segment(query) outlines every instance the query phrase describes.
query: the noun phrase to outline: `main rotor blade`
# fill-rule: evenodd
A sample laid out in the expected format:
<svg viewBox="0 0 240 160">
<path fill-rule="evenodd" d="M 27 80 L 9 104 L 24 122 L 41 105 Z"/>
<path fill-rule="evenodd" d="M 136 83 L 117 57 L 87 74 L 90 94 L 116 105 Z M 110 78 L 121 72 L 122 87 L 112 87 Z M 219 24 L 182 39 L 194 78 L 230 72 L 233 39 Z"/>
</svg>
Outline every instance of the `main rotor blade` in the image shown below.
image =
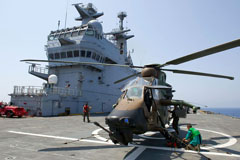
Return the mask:
<svg viewBox="0 0 240 160">
<path fill-rule="evenodd" d="M 216 53 L 230 49 L 240 46 L 240 39 L 239 39 L 226 43 L 210 48 L 197 52 L 181 57 L 167 62 L 164 64 L 160 66 L 162 67 L 168 65 L 176 65 L 187 62 L 193 60 Z"/>
<path fill-rule="evenodd" d="M 170 71 L 174 73 L 185 74 L 195 75 L 204 76 L 219 78 L 223 78 L 227 79 L 232 80 L 235 78 L 233 77 L 222 75 L 208 73 L 198 72 L 190 71 L 182 70 L 168 69 L 162 69 L 160 70 L 166 71 Z"/>
<path fill-rule="evenodd" d="M 120 83 L 121 82 L 130 78 L 138 75 L 142 73 L 140 72 L 133 74 L 129 76 L 123 78 L 114 82 L 114 84 Z"/>
<path fill-rule="evenodd" d="M 73 64 L 88 65 L 96 65 L 111 66 L 125 67 L 134 68 L 143 68 L 145 67 L 139 66 L 124 65 L 122 64 L 113 64 L 103 63 L 89 62 L 85 62 L 69 61 L 53 60 L 44 60 L 30 59 L 27 59 L 23 60 L 19 60 L 22 62 L 47 62 L 60 63 Z"/>
</svg>

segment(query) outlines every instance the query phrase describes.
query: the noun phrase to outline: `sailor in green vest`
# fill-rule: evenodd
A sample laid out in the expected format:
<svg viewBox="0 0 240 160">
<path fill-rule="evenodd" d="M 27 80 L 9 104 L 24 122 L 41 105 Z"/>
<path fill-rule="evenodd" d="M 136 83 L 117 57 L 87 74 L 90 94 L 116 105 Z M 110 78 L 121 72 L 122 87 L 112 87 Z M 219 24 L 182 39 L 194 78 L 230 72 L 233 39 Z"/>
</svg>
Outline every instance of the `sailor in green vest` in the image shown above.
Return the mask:
<svg viewBox="0 0 240 160">
<path fill-rule="evenodd" d="M 202 142 L 202 138 L 200 133 L 197 129 L 193 128 L 191 124 L 189 124 L 187 125 L 188 131 L 188 132 L 186 136 L 183 140 L 183 141 L 188 143 L 189 141 L 189 143 L 186 148 L 187 149 L 195 150 L 200 151 L 200 145 Z"/>
</svg>

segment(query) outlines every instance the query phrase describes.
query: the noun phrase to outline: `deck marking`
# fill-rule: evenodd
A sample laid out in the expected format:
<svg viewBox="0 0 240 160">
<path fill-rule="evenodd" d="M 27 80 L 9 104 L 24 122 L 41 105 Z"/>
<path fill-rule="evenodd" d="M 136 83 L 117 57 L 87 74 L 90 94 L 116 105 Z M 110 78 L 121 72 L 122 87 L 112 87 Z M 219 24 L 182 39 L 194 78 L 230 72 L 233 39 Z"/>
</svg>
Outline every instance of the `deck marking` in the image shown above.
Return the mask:
<svg viewBox="0 0 240 160">
<path fill-rule="evenodd" d="M 102 130 L 103 129 L 99 129 L 92 132 L 95 134 L 96 134 L 96 138 L 100 138 L 101 140 L 101 141 L 92 140 L 84 139 L 78 140 L 80 139 L 74 138 L 66 137 L 47 135 L 39 134 L 23 132 L 15 131 L 8 131 L 9 133 L 13 133 L 17 134 L 35 136 L 40 137 L 57 139 L 68 140 L 77 140 L 85 142 L 96 143 L 106 144 L 109 145 L 113 145 L 113 143 L 108 141 L 107 142 L 103 141 L 102 140 L 107 140 L 99 135 L 97 136 L 98 132 Z M 196 153 L 198 152 L 189 150 L 182 149 L 165 147 L 161 147 L 149 146 L 132 144 L 128 144 L 128 146 L 132 147 L 136 147 L 139 149 L 137 149 L 131 154 L 127 157 L 126 158 L 126 160 L 128 160 L 127 158 L 132 158 L 133 160 L 135 156 L 135 160 L 145 149 L 154 149 L 170 151 L 185 152 L 198 154 Z M 231 154 L 212 152 L 199 152 L 205 155 L 212 155 L 221 156 L 236 157 L 240 157 L 240 155 L 238 154 Z M 217 145 L 210 147 L 204 147 L 206 148 L 210 148 L 212 149 L 221 147 L 222 149 L 223 145 L 225 148 L 227 143 L 229 147 L 229 144 L 232 144 L 232 145 L 236 143 L 235 141 L 230 143 L 230 139 L 229 142 L 226 143 L 221 145 Z M 223 135 L 229 137 L 227 138 L 232 137 L 228 135 L 223 133 L 212 131 L 211 132 Z M 210 130 L 200 129 L 198 130 L 208 131 Z M 201 148 L 203 148 L 202 146 Z"/>
<path fill-rule="evenodd" d="M 150 137 L 153 135 L 157 133 L 160 133 L 158 132 L 149 131 L 143 134 L 137 135 L 140 137 L 147 139 L 166 139 L 163 137 Z M 168 129 L 169 132 L 174 132 L 174 130 L 172 129 Z"/>
<path fill-rule="evenodd" d="M 138 147 L 142 147 L 146 149 L 155 149 L 160 150 L 173 151 L 182 152 L 193 153 L 198 154 L 198 152 L 189 150 L 175 148 L 165 147 L 160 147 L 148 146 L 142 145 L 128 144 L 128 146 Z M 207 152 L 201 151 L 203 152 L 199 152 L 202 154 L 207 155 L 225 156 L 232 157 L 240 157 L 240 155 L 238 154 L 228 154 L 224 153 L 212 152 Z"/>
<path fill-rule="evenodd" d="M 235 144 L 236 142 L 237 144 L 237 139 L 227 134 L 215 131 L 205 129 L 195 128 L 202 131 L 211 132 L 213 133 L 222 135 L 230 139 L 229 140 L 227 143 L 215 145 L 208 147 L 202 147 L 200 148 L 208 150 L 212 149 L 219 148 L 224 148 Z M 187 128 L 185 127 L 179 127 L 182 128 Z"/>
<path fill-rule="evenodd" d="M 74 141 L 75 140 L 79 140 L 76 138 L 63 137 L 57 136 L 45 135 L 41 134 L 37 134 L 24 132 L 12 131 L 8 131 L 8 132 L 17 134 L 26 135 L 34 136 L 41 137 L 50 138 L 59 139 L 66 140 L 70 140 Z"/>
<path fill-rule="evenodd" d="M 111 144 L 111 145 L 114 143 L 100 141 L 85 139 L 79 139 L 75 138 L 63 137 L 57 136 L 47 135 L 41 134 L 29 133 L 25 132 L 11 131 L 7 131 L 10 133 L 25 135 L 34 136 L 47 138 L 60 139 L 65 140 L 76 141 L 78 140 L 84 142 L 96 143 L 105 144 L 109 144 L 107 145 Z"/>
<path fill-rule="evenodd" d="M 109 140 L 105 138 L 100 136 L 99 134 L 98 136 L 98 132 L 102 130 L 101 127 L 100 129 L 94 130 L 92 133 L 93 136 L 98 139 L 102 141 L 107 142 L 110 144 L 115 144 L 113 143 L 111 142 L 113 141 L 109 141 Z M 107 129 L 110 127 L 105 127 Z"/>
<path fill-rule="evenodd" d="M 228 142 L 223 144 L 213 145 L 209 147 L 201 147 L 202 149 L 209 150 L 217 148 L 223 148 L 228 147 L 235 144 L 236 142 L 237 144 L 237 139 L 227 134 L 223 133 L 210 130 L 202 129 L 198 128 L 196 129 L 208 132 L 212 132 L 213 133 L 222 135 L 227 137 L 228 139 L 229 137 L 229 141 Z M 93 136 L 94 134 L 94 137 L 102 141 L 103 141 L 107 142 L 108 140 L 106 138 L 102 137 L 99 135 L 97 134 L 103 129 L 99 128 L 101 129 L 94 130 L 92 133 Z M 161 138 L 149 137 L 142 135 L 137 135 L 143 138 L 152 139 L 159 139 Z M 104 127 L 107 129 L 108 129 L 108 127 Z M 185 127 L 180 127 L 183 128 L 187 128 Z M 152 133 L 154 132 L 149 132 Z M 110 141 L 109 143 L 111 143 Z"/>
<path fill-rule="evenodd" d="M 124 159 L 125 160 L 134 160 L 147 148 L 143 147 L 138 147 L 138 148 Z"/>
<path fill-rule="evenodd" d="M 215 145 L 210 147 L 201 147 L 201 148 L 210 150 L 211 149 L 220 148 L 224 148 L 235 144 L 236 142 L 237 144 L 237 139 L 227 134 L 219 132 L 208 130 L 202 129 L 198 129 L 200 130 L 214 133 L 222 135 L 230 139 L 229 140 L 227 143 Z"/>
<path fill-rule="evenodd" d="M 189 150 L 175 148 L 163 147 L 148 146 L 140 145 L 130 144 L 129 142 L 128 146 L 137 147 L 138 147 L 138 149 L 129 155 L 127 158 L 129 157 L 130 160 L 130 158 L 135 159 L 146 149 L 154 149 L 170 151 L 185 152 L 189 153 L 193 153 L 198 154 L 198 152 Z M 235 144 L 236 142 L 237 144 L 237 139 L 231 136 L 224 133 L 214 131 L 203 129 L 196 128 L 199 130 L 206 131 L 206 132 L 210 132 L 222 135 L 227 137 L 230 140 L 226 143 L 217 145 L 214 145 L 210 147 L 201 147 L 201 149 L 210 150 L 210 149 L 221 148 L 227 147 Z M 232 157 L 240 157 L 240 155 L 238 154 L 230 154 L 214 152 L 203 152 L 203 151 L 199 153 L 201 153 L 205 155 L 225 156 Z M 97 129 L 92 132 L 92 134 L 97 135 L 99 136 L 94 136 L 98 139 L 100 140 L 103 139 L 101 138 L 106 139 L 97 134 L 103 129 Z M 149 139 L 150 139 L 149 137 L 145 136 L 146 137 Z M 153 133 L 155 132 L 151 132 L 149 133 Z M 136 158 L 133 158 L 134 156 Z M 108 128 L 107 126 L 106 129 Z M 181 128 L 183 128 L 182 126 Z M 185 126 L 184 128 L 186 128 Z M 132 155 L 133 157 L 131 157 Z"/>
<path fill-rule="evenodd" d="M 160 137 L 152 137 L 148 136 L 141 134 L 143 135 L 137 135 L 140 137 L 146 139 L 162 139 L 162 140 L 166 138 Z"/>
</svg>

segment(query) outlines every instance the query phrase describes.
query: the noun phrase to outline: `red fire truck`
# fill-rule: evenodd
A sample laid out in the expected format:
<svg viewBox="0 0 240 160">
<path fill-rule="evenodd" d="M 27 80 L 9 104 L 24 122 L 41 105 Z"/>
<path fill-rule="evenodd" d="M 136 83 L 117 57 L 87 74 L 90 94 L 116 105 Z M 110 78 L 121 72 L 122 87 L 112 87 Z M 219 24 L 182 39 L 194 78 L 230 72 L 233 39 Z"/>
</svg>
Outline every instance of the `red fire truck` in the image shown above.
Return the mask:
<svg viewBox="0 0 240 160">
<path fill-rule="evenodd" d="M 16 116 L 20 118 L 23 116 L 27 116 L 27 112 L 23 107 L 13 106 L 3 106 L 5 107 L 0 107 L 0 116 L 6 115 L 6 117 L 10 118 Z"/>
</svg>

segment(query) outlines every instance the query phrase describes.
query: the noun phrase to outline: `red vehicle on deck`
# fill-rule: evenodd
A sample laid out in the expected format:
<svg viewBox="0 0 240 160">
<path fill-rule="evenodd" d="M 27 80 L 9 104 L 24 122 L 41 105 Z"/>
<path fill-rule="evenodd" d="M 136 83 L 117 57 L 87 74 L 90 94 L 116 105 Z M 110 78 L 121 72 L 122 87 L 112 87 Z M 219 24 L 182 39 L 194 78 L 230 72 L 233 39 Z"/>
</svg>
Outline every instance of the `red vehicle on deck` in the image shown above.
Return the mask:
<svg viewBox="0 0 240 160">
<path fill-rule="evenodd" d="M 11 106 L 3 106 L 5 107 L 0 107 L 0 116 L 6 115 L 7 118 L 8 116 L 8 118 L 16 116 L 20 118 L 23 116 L 27 116 L 27 112 L 23 107 Z"/>
</svg>

